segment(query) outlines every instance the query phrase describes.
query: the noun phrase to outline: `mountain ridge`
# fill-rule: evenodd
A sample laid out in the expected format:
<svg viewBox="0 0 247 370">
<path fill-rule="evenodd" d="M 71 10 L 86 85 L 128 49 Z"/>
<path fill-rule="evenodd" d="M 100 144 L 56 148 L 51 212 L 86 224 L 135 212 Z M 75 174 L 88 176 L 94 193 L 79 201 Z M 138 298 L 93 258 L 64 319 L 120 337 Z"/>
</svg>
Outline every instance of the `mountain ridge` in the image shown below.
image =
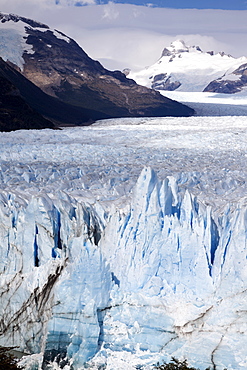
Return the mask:
<svg viewBox="0 0 247 370">
<path fill-rule="evenodd" d="M 234 58 L 229 54 L 222 52 L 216 54 L 212 51 L 203 52 L 199 46 L 187 46 L 183 40 L 175 40 L 170 46 L 163 49 L 160 59 L 154 64 L 144 70 L 129 73 L 128 77 L 132 78 L 138 83 L 156 90 L 162 90 L 175 91 L 173 90 L 192 92 L 206 91 L 226 93 L 233 93 L 241 91 L 247 84 L 245 79 L 240 72 L 236 72 L 240 68 L 247 63 L 247 57 Z"/>
<path fill-rule="evenodd" d="M 86 111 L 86 117 L 82 117 L 82 122 L 88 122 L 103 118 L 151 116 L 191 116 L 194 112 L 191 108 L 164 97 L 159 93 L 136 84 L 135 80 L 129 80 L 121 71 L 108 71 L 99 62 L 92 59 L 85 52 L 74 40 L 57 30 L 53 30 L 41 23 L 22 17 L 0 13 L 0 28 L 5 36 L 1 46 L 3 59 L 12 63 L 21 74 L 48 95 L 69 106 L 76 110 Z"/>
</svg>

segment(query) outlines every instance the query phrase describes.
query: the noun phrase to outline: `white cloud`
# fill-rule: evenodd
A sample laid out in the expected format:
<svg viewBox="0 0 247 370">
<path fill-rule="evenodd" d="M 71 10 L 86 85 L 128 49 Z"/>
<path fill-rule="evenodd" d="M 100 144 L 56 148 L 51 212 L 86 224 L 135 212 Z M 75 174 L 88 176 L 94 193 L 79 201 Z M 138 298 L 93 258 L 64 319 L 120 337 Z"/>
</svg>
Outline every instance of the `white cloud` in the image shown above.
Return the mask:
<svg viewBox="0 0 247 370">
<path fill-rule="evenodd" d="M 198 45 L 204 50 L 224 51 L 237 57 L 247 54 L 247 43 L 245 42 L 247 33 L 247 11 L 202 10 L 192 9 L 170 9 L 119 4 L 113 2 L 103 5 L 93 5 L 96 0 L 87 0 L 91 5 L 84 7 L 65 6 L 67 0 L 61 0 L 60 6 L 55 6 L 55 0 L 0 0 L 0 10 L 6 12 L 13 12 L 39 21 L 47 24 L 52 28 L 60 30 L 77 41 L 88 54 L 95 59 L 101 59 L 108 68 L 120 68 L 129 67 L 133 69 L 142 68 L 155 62 L 160 57 L 162 50 L 177 38 L 183 39 L 191 45 Z"/>
<path fill-rule="evenodd" d="M 0 11 L 18 14 L 29 17 L 33 14 L 37 15 L 39 11 L 48 10 L 52 10 L 56 11 L 60 7 L 64 7 L 78 5 L 92 5 L 96 4 L 96 0 L 0 0 Z"/>
<path fill-rule="evenodd" d="M 19 15 L 30 17 L 30 15 L 38 13 L 38 11 L 43 10 L 47 10 L 56 7 L 55 0 L 36 0 L 38 1 L 30 0 L 0 0 L 0 9 L 2 12 L 18 14 Z"/>
<path fill-rule="evenodd" d="M 188 46 L 199 46 L 204 52 L 211 51 L 218 52 L 226 50 L 229 46 L 224 42 L 217 41 L 214 37 L 197 34 L 179 34 L 174 38 L 179 39 L 183 39 Z"/>
<path fill-rule="evenodd" d="M 104 19 L 115 20 L 119 17 L 119 11 L 118 11 L 114 2 L 110 1 L 105 5 L 103 9 L 103 14 L 102 18 Z"/>
<path fill-rule="evenodd" d="M 56 5 L 69 6 L 77 6 L 88 5 L 92 5 L 96 4 L 96 1 L 94 0 L 55 0 Z M 54 4 L 54 0 L 48 0 L 51 2 L 52 1 Z"/>
</svg>

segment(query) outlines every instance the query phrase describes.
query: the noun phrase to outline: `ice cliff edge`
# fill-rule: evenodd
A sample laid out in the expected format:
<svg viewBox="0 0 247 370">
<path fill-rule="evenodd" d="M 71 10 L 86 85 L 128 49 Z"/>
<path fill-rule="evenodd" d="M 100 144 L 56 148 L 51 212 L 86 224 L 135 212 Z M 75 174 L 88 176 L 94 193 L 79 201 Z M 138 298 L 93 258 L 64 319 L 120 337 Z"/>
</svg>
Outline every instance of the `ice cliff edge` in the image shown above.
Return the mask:
<svg viewBox="0 0 247 370">
<path fill-rule="evenodd" d="M 209 366 L 227 370 L 246 368 L 247 349 L 241 345 L 246 339 L 246 291 L 246 205 L 238 206 L 232 214 L 226 207 L 224 215 L 213 219 L 210 208 L 201 204 L 187 191 L 183 195 L 179 192 L 175 179 L 170 177 L 160 182 L 151 168 L 144 168 L 133 191 L 131 202 L 121 209 L 113 207 L 107 215 L 99 205 L 91 206 L 74 199 L 62 191 L 52 198 L 47 195 L 34 196 L 31 200 L 24 199 L 17 194 L 2 193 L 0 198 L 1 252 L 1 298 L 0 346 L 16 346 L 20 351 L 30 355 L 24 361 L 29 369 L 35 368 L 46 369 L 49 362 L 58 359 L 61 367 L 66 364 L 74 369 L 81 369 L 87 361 L 89 367 L 96 369 L 103 365 L 105 369 L 150 369 L 155 361 L 172 356 L 188 359 L 191 365 L 204 369 Z"/>
</svg>

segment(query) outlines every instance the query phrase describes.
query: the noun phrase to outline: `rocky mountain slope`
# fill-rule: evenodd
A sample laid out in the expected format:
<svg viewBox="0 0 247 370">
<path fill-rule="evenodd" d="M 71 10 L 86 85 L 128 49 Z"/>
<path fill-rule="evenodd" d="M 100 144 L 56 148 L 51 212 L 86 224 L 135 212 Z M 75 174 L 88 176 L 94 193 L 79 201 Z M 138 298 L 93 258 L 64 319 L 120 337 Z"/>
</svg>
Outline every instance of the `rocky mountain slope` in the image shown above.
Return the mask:
<svg viewBox="0 0 247 370">
<path fill-rule="evenodd" d="M 235 93 L 247 86 L 246 75 L 247 57 L 236 58 L 222 53 L 214 54 L 214 51 L 204 52 L 198 46 L 188 46 L 181 40 L 177 40 L 163 50 L 161 57 L 155 64 L 139 72 L 130 72 L 128 77 L 133 79 L 138 83 L 144 86 L 150 87 L 156 90 L 165 90 L 172 91 L 176 90 L 192 92 L 207 91 L 225 93 Z"/>
<path fill-rule="evenodd" d="M 8 65 L 0 58 L 0 131 L 10 131 L 20 129 L 31 129 L 52 128 L 54 127 L 53 123 L 46 119 L 40 114 L 29 106 L 23 98 L 15 85 L 11 83 L 4 72 L 7 67 L 8 70 Z"/>
<path fill-rule="evenodd" d="M 47 94 L 73 107 L 86 110 L 88 120 L 111 117 L 146 116 L 188 116 L 193 114 L 193 110 L 183 105 L 162 96 L 159 93 L 138 85 L 119 71 L 108 71 L 98 62 L 91 59 L 80 47 L 76 42 L 59 31 L 50 29 L 46 25 L 18 16 L 0 13 L 0 27 L 3 38 L 2 44 L 0 45 L 1 55 L 4 60 L 10 62 L 29 80 Z"/>
<path fill-rule="evenodd" d="M 219 78 L 211 82 L 204 90 L 204 91 L 208 92 L 229 93 L 236 93 L 242 91 L 247 85 L 247 63 L 246 63 L 244 64 L 243 64 L 231 73 L 230 74 L 226 74 Z"/>
<path fill-rule="evenodd" d="M 25 77 L 10 64 L 1 60 L 0 67 L 0 72 L 14 87 L 18 89 L 22 97 L 27 103 L 31 107 L 56 125 L 83 125 L 88 124 L 94 120 L 102 117 L 102 114 L 94 110 L 91 110 L 65 103 L 56 98 L 45 93 L 38 87 Z M 109 118 L 109 116 L 105 114 L 105 118 Z"/>
</svg>

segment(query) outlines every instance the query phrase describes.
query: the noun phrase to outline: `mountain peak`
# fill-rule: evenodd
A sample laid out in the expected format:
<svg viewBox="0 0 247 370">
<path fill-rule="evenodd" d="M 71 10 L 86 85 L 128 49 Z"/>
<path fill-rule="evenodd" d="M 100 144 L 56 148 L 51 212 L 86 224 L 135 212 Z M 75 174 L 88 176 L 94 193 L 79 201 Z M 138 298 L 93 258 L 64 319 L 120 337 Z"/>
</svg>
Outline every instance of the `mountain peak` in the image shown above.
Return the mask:
<svg viewBox="0 0 247 370">
<path fill-rule="evenodd" d="M 133 73 L 129 73 L 128 77 L 133 79 L 138 83 L 156 90 L 166 90 L 171 91 L 176 90 L 192 92 L 206 91 L 223 92 L 231 93 L 240 91 L 247 84 L 245 75 L 242 77 L 231 73 L 235 70 L 246 63 L 247 57 L 235 58 L 222 52 L 216 54 L 213 51 L 205 52 L 198 46 L 189 46 L 182 40 L 179 39 L 172 42 L 169 47 L 164 49 L 160 58 L 155 64 L 142 71 Z M 207 89 L 210 83 L 210 90 Z M 225 82 L 231 79 L 231 82 Z M 211 84 L 212 80 L 215 83 Z"/>
<path fill-rule="evenodd" d="M 175 40 L 175 41 L 171 43 L 170 48 L 171 49 L 175 50 L 173 51 L 182 52 L 187 52 L 189 49 L 188 45 L 187 47 L 184 41 L 182 40 Z"/>
<path fill-rule="evenodd" d="M 185 42 L 182 40 L 179 39 L 172 42 L 169 47 L 166 47 L 163 51 L 161 57 L 166 56 L 173 56 L 186 52 L 202 52 L 201 48 L 198 46 L 187 46 Z"/>
<path fill-rule="evenodd" d="M 49 29 L 49 27 L 48 26 L 44 24 L 30 19 L 13 14 L 4 13 L 0 12 L 0 21 L 1 23 L 5 23 L 11 21 L 15 22 L 16 23 L 20 21 L 25 23 L 30 26 L 34 28 L 44 28 Z"/>
</svg>

